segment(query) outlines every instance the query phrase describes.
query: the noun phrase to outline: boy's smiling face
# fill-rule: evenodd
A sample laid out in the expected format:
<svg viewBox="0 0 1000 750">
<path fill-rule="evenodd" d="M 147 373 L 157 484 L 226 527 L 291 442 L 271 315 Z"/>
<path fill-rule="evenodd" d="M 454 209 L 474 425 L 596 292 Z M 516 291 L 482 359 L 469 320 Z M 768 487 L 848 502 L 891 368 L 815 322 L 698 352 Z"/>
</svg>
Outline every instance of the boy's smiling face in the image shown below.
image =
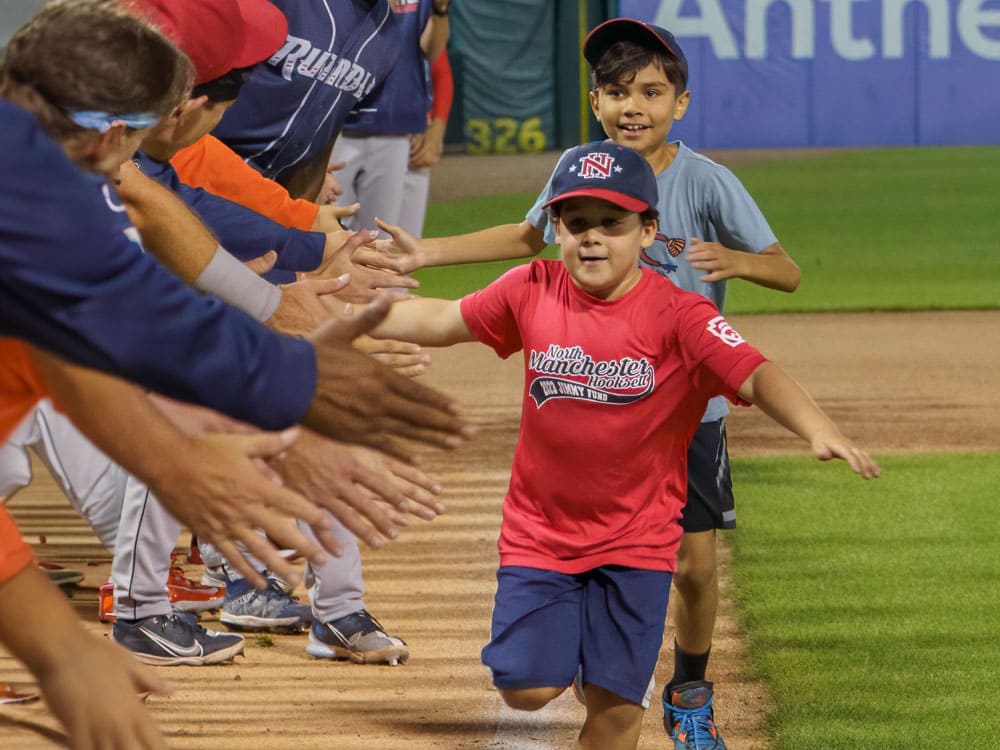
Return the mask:
<svg viewBox="0 0 1000 750">
<path fill-rule="evenodd" d="M 611 300 L 618 298 L 634 287 L 641 277 L 638 261 L 640 250 L 653 244 L 657 225 L 655 221 L 643 223 L 638 213 L 628 211 L 599 198 L 587 197 L 573 197 L 561 202 L 559 220 L 555 222 L 556 242 L 560 247 L 561 256 L 575 284 L 585 292 L 600 299 Z"/>
<path fill-rule="evenodd" d="M 633 148 L 654 164 L 657 153 L 667 146 L 667 138 L 673 123 L 683 118 L 690 99 L 689 90 L 678 94 L 664 72 L 658 65 L 651 63 L 637 72 L 631 81 L 622 81 L 602 86 L 590 92 L 590 100 L 593 111 L 608 137 L 618 143 Z"/>
</svg>

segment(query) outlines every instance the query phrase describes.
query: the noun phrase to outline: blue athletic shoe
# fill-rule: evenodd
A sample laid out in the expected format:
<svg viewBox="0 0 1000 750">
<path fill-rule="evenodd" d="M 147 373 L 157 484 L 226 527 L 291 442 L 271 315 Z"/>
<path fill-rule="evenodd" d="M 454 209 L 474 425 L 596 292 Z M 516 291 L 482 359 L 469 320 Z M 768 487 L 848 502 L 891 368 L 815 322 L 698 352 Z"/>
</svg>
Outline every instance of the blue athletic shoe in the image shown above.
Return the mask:
<svg viewBox="0 0 1000 750">
<path fill-rule="evenodd" d="M 668 685 L 663 694 L 664 720 L 664 727 L 674 742 L 674 750 L 727 750 L 725 745 L 714 722 L 714 713 L 712 708 L 713 694 L 712 683 L 705 681 L 696 681 L 673 686 Z"/>
<path fill-rule="evenodd" d="M 395 666 L 406 662 L 409 655 L 407 644 L 401 639 L 387 634 L 381 624 L 366 610 L 361 610 L 341 618 L 323 623 L 316 622 L 311 626 L 307 653 L 315 657 L 338 660 L 348 659 L 354 662 L 363 664 L 384 663 Z"/>
<path fill-rule="evenodd" d="M 287 593 L 274 582 L 269 580 L 266 588 L 258 589 L 242 578 L 228 580 L 220 621 L 231 629 L 244 631 L 271 630 L 297 632 L 310 625 L 313 619 L 310 606 L 302 603 Z"/>
</svg>

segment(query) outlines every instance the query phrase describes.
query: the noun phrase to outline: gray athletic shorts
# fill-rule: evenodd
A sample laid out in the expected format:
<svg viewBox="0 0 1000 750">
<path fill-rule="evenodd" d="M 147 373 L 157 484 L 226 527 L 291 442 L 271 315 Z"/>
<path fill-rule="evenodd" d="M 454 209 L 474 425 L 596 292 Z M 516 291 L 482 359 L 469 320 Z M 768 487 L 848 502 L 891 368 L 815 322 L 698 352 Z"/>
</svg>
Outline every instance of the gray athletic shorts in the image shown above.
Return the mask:
<svg viewBox="0 0 1000 750">
<path fill-rule="evenodd" d="M 720 528 L 725 530 L 736 526 L 736 517 L 726 438 L 725 419 L 710 422 L 702 422 L 697 429 L 688 450 L 688 498 L 682 513 L 681 526 L 685 532 L 697 532 Z"/>
</svg>

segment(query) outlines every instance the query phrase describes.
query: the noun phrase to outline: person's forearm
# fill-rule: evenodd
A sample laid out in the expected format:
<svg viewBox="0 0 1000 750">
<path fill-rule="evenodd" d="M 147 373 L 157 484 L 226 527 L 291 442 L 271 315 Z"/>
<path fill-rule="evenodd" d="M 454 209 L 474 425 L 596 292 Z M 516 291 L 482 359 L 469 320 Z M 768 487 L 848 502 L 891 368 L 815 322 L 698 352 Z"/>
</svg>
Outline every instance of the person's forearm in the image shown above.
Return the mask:
<svg viewBox="0 0 1000 750">
<path fill-rule="evenodd" d="M 794 292 L 799 285 L 801 274 L 799 267 L 777 242 L 760 253 L 745 253 L 745 260 L 748 269 L 741 277 L 758 285 L 784 292 Z"/>
<path fill-rule="evenodd" d="M 86 637 L 75 612 L 67 599 L 35 565 L 29 565 L 0 585 L 0 640 L 13 656 L 24 663 L 35 676 L 43 678 L 46 673 L 75 657 L 75 650 L 80 639 Z"/>
<path fill-rule="evenodd" d="M 509 224 L 497 226 L 466 234 L 454 236 L 419 240 L 424 266 L 434 266 L 452 264 L 524 258 L 534 256 L 545 247 L 545 241 L 541 233 L 526 221 L 519 224 Z"/>
<path fill-rule="evenodd" d="M 740 396 L 752 403 L 779 424 L 810 443 L 820 436 L 840 436 L 840 430 L 820 408 L 802 386 L 775 364 L 767 362 L 757 368 L 740 389 Z"/>
<path fill-rule="evenodd" d="M 218 241 L 186 204 L 167 188 L 145 175 L 128 161 L 121 169 L 117 192 L 124 203 L 130 220 L 139 231 L 146 249 L 187 283 L 194 283 L 215 255 Z"/>
<path fill-rule="evenodd" d="M 421 35 L 420 45 L 426 59 L 434 62 L 447 45 L 450 31 L 449 15 L 442 15 L 432 14 Z"/>
<path fill-rule="evenodd" d="M 414 343 L 423 346 L 448 346 L 473 339 L 461 315 L 460 300 L 448 300 L 429 298 L 415 298 L 394 304 L 389 314 L 383 322 L 372 331 L 371 335 L 376 338 L 389 339 Z"/>
</svg>

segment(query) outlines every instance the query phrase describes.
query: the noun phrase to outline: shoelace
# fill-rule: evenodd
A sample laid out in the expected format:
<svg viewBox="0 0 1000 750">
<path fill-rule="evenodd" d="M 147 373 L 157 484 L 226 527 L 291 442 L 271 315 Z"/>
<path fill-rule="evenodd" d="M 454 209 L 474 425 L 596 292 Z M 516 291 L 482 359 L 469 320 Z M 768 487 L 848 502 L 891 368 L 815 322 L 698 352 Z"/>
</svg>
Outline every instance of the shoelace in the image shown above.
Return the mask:
<svg viewBox="0 0 1000 750">
<path fill-rule="evenodd" d="M 686 731 L 689 737 L 694 739 L 696 749 L 701 748 L 701 741 L 706 742 L 705 748 L 713 747 L 716 742 L 716 735 L 714 731 L 714 724 L 711 713 L 711 697 L 702 707 L 687 709 L 669 704 L 667 708 L 671 711 L 675 721 L 673 737 L 677 738 L 681 733 Z"/>
</svg>

